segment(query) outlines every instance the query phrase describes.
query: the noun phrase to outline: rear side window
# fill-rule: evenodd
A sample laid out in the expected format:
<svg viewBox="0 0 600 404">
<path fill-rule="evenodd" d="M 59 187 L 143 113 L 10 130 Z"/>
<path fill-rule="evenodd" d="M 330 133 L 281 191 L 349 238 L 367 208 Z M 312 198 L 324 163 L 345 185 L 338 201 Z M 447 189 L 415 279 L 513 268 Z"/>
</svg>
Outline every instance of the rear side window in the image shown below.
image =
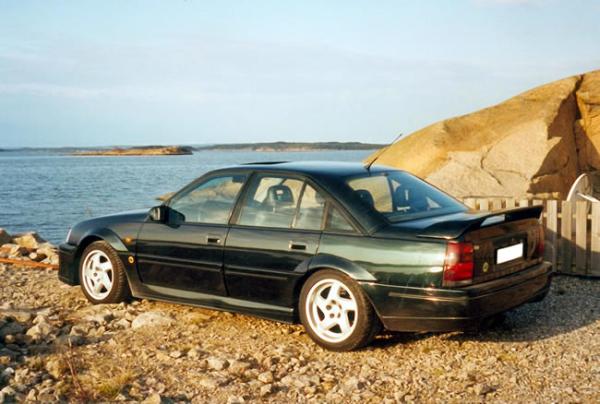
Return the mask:
<svg viewBox="0 0 600 404">
<path fill-rule="evenodd" d="M 267 227 L 290 228 L 296 213 L 296 209 L 303 185 L 303 181 L 284 177 L 267 176 L 256 178 L 251 185 L 240 212 L 238 223 L 242 225 Z"/>
<path fill-rule="evenodd" d="M 331 206 L 328 213 L 327 224 L 326 229 L 331 231 L 340 232 L 353 232 L 354 230 L 353 226 L 352 226 L 340 212 L 337 208 Z"/>
<path fill-rule="evenodd" d="M 315 230 L 320 230 L 322 226 L 323 216 L 325 204 L 325 198 L 310 185 L 306 184 L 302 195 L 302 199 L 298 211 L 298 215 L 294 227 L 298 229 Z"/>
</svg>

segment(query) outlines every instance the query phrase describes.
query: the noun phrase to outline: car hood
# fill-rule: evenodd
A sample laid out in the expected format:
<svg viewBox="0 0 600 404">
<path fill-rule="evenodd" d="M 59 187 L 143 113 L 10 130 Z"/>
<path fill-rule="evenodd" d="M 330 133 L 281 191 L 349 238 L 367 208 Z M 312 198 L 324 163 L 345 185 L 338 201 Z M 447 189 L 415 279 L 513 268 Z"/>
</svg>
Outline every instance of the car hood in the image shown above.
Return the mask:
<svg viewBox="0 0 600 404">
<path fill-rule="evenodd" d="M 422 238 L 445 239 L 455 239 L 460 237 L 465 233 L 475 229 L 500 223 L 504 223 L 531 218 L 539 218 L 543 209 L 543 206 L 525 207 L 513 209 L 506 209 L 492 212 L 472 211 L 468 211 L 430 217 L 426 218 L 395 223 L 391 224 L 375 234 L 387 237 L 400 236 L 412 236 Z"/>
<path fill-rule="evenodd" d="M 126 222 L 143 222 L 148 215 L 149 209 L 139 209 L 137 210 L 133 210 L 116 213 L 97 217 L 87 220 L 81 223 L 94 222 L 98 222 L 113 223 L 117 222 L 121 223 Z"/>
</svg>

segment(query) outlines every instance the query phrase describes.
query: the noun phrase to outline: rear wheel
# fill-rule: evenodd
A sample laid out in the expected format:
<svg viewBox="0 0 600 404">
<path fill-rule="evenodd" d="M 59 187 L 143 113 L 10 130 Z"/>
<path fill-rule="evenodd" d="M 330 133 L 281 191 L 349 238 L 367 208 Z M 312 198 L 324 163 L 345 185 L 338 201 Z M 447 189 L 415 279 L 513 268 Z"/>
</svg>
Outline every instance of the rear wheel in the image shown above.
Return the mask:
<svg viewBox="0 0 600 404">
<path fill-rule="evenodd" d="M 89 301 L 95 304 L 114 303 L 118 303 L 127 300 L 130 296 L 130 292 L 123 264 L 116 252 L 109 244 L 103 241 L 96 241 L 89 245 L 84 251 L 80 261 L 79 278 L 83 293 Z"/>
<path fill-rule="evenodd" d="M 311 276 L 304 285 L 301 292 L 299 306 L 300 318 L 310 337 L 318 344 L 328 349 L 336 351 L 347 351 L 363 347 L 371 341 L 380 329 L 380 322 L 373 308 L 359 285 L 346 275 L 334 270 L 322 270 Z"/>
</svg>

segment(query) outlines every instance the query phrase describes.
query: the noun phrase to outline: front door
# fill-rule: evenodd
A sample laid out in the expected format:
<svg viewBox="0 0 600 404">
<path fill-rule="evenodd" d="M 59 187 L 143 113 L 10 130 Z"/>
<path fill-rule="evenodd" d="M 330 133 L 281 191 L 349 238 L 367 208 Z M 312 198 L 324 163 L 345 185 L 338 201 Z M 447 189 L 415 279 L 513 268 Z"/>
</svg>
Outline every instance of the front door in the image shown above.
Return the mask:
<svg viewBox="0 0 600 404">
<path fill-rule="evenodd" d="M 227 175 L 212 177 L 190 185 L 184 189 L 170 200 L 166 209 L 167 217 L 163 223 L 149 221 L 142 226 L 137 243 L 137 267 L 142 282 L 159 293 L 174 294 L 177 289 L 222 295 L 226 294 L 223 272 L 223 252 L 229 229 L 228 222 L 238 195 L 246 179 L 246 175 Z"/>
<path fill-rule="evenodd" d="M 302 266 L 307 265 L 312 257 L 317 253 L 323 223 L 324 199 L 313 187 L 301 179 L 267 174 L 255 176 L 249 185 L 235 224 L 233 225 L 227 238 L 224 265 L 226 284 L 230 295 L 237 298 L 289 307 L 293 305 L 293 290 L 299 277 L 303 275 Z"/>
</svg>

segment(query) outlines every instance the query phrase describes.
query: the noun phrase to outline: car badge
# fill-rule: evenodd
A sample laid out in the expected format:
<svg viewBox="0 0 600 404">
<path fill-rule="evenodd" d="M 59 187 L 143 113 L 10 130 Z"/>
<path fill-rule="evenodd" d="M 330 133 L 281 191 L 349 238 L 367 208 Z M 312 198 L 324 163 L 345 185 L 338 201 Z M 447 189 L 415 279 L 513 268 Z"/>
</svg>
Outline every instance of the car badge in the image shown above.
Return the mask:
<svg viewBox="0 0 600 404">
<path fill-rule="evenodd" d="M 484 262 L 483 267 L 483 272 L 486 273 L 488 272 L 489 268 L 489 264 L 488 262 Z"/>
</svg>

